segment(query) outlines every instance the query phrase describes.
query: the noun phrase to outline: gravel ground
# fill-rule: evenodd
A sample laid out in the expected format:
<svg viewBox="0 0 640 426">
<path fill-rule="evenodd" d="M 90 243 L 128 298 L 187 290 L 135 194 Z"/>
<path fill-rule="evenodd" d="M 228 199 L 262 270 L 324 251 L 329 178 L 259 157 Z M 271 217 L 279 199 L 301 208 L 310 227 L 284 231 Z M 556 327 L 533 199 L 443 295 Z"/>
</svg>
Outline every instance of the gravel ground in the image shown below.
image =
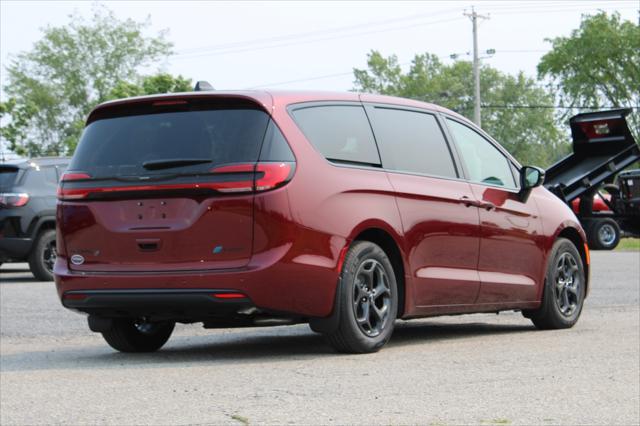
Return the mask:
<svg viewBox="0 0 640 426">
<path fill-rule="evenodd" d="M 324 424 L 640 424 L 640 252 L 592 252 L 592 290 L 579 323 L 571 330 L 538 331 L 518 313 L 482 314 L 400 322 L 389 345 L 376 355 L 338 355 L 304 325 L 272 328 L 205 330 L 196 325 L 178 325 L 172 338 L 161 352 L 140 355 L 120 354 L 110 349 L 98 334 L 89 332 L 83 317 L 61 308 L 52 283 L 34 282 L 23 264 L 3 265 L 0 274 L 0 424 Z"/>
</svg>

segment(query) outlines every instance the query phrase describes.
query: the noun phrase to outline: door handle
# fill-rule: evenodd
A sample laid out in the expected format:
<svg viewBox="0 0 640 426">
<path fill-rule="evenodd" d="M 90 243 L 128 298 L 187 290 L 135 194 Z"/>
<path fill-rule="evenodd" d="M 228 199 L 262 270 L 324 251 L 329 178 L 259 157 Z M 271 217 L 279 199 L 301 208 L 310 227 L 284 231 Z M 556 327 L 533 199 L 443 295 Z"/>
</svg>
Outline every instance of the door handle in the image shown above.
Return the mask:
<svg viewBox="0 0 640 426">
<path fill-rule="evenodd" d="M 479 205 L 479 203 L 471 198 L 467 196 L 463 196 L 459 198 L 459 201 L 467 207 L 472 207 L 470 206 L 478 207 Z"/>
<path fill-rule="evenodd" d="M 496 207 L 493 203 L 489 202 L 484 202 L 479 204 L 479 207 L 484 209 L 488 211 L 494 210 Z"/>
</svg>

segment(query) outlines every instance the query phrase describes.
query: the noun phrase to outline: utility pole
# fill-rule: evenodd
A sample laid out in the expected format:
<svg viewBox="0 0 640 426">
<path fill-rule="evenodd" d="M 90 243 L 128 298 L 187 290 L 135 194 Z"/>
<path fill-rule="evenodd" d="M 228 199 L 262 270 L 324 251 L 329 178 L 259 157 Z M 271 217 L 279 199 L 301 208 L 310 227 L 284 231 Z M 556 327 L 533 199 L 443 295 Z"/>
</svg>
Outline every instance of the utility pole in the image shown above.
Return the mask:
<svg viewBox="0 0 640 426">
<path fill-rule="evenodd" d="M 473 7 L 471 9 L 471 13 L 464 13 L 464 15 L 471 18 L 473 30 L 473 66 L 474 88 L 474 121 L 479 127 L 481 124 L 481 111 L 480 88 L 480 76 L 478 44 L 477 23 L 478 18 L 483 19 L 489 19 L 489 16 L 480 15 L 476 13 Z"/>
</svg>

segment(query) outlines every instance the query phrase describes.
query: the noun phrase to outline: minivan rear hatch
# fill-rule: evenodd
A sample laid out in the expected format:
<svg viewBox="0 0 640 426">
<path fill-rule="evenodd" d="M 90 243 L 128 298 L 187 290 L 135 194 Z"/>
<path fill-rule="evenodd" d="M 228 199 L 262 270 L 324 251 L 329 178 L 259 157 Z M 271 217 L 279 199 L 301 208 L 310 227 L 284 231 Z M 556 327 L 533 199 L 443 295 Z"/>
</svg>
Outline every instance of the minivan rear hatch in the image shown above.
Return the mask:
<svg viewBox="0 0 640 426">
<path fill-rule="evenodd" d="M 82 271 L 156 271 L 226 269 L 242 267 L 248 263 L 252 251 L 253 229 L 253 202 L 256 177 L 260 176 L 257 163 L 264 138 L 273 124 L 263 105 L 249 98 L 204 96 L 155 98 L 100 107 L 91 114 L 76 152 L 59 188 L 59 223 L 71 269 Z"/>
</svg>

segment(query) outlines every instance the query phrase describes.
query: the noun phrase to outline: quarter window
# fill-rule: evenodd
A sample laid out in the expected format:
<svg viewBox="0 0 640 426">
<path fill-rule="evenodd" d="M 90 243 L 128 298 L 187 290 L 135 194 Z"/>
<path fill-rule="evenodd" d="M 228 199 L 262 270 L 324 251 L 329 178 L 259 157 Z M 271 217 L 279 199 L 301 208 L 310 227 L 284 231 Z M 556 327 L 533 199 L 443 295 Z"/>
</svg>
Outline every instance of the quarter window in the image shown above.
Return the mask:
<svg viewBox="0 0 640 426">
<path fill-rule="evenodd" d="M 361 106 L 341 105 L 306 107 L 292 111 L 293 117 L 309 141 L 330 161 L 360 163 L 372 165 L 380 165 L 380 160 L 370 126 L 364 110 Z"/>
<path fill-rule="evenodd" d="M 382 158 L 384 167 L 393 170 L 418 173 L 446 177 L 457 177 L 452 157 L 442 131 L 434 115 L 427 113 L 379 107 L 373 107 L 373 113 L 372 122 Z"/>
<path fill-rule="evenodd" d="M 463 160 L 467 168 L 470 180 L 474 182 L 511 188 L 516 188 L 515 182 L 511 169 L 509 160 L 495 147 L 487 140 L 479 134 L 470 128 L 453 120 L 447 119 L 448 126 L 456 142 Z"/>
</svg>

